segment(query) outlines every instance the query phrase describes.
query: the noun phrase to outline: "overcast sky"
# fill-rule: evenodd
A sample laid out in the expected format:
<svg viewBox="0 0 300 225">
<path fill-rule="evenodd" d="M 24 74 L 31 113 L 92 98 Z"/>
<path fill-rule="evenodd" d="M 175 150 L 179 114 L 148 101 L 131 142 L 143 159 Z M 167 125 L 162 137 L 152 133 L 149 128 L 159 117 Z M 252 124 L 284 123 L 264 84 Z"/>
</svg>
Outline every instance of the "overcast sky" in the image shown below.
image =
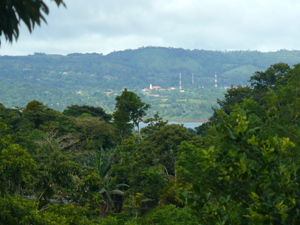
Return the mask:
<svg viewBox="0 0 300 225">
<path fill-rule="evenodd" d="M 47 23 L 35 28 L 31 35 L 23 24 L 19 39 L 11 45 L 2 39 L 2 44 L 0 48 L 0 55 L 27 55 L 36 52 L 44 52 L 48 54 L 66 54 L 75 52 L 86 53 L 96 52 L 106 54 L 115 51 L 138 48 L 144 46 L 159 46 L 189 49 L 220 50 L 245 50 L 276 51 L 281 49 L 300 50 L 300 0 L 294 0 L 65 0 L 67 8 L 61 7 L 57 8 L 55 3 L 45 0 L 50 7 L 50 13 L 47 17 Z"/>
</svg>

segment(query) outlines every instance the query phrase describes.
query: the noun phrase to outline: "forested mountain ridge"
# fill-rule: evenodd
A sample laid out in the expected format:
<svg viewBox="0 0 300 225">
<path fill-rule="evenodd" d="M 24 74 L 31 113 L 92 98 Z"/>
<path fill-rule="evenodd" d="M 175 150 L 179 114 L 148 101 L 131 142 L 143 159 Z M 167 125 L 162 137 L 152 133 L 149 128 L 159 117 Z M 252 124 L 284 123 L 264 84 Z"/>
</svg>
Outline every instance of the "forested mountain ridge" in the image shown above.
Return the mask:
<svg viewBox="0 0 300 225">
<path fill-rule="evenodd" d="M 34 55 L 22 56 L 0 56 L 0 81 L 19 82 L 28 82 L 52 88 L 58 88 L 72 90 L 86 88 L 112 88 L 110 89 L 129 87 L 148 87 L 150 83 L 165 87 L 178 86 L 178 74 L 182 72 L 182 81 L 183 85 L 192 83 L 192 72 L 195 76 L 195 81 L 196 85 L 209 86 L 214 84 L 214 75 L 217 71 L 219 85 L 226 86 L 224 85 L 238 84 L 245 85 L 250 76 L 256 71 L 267 69 L 269 65 L 280 62 L 284 62 L 290 65 L 297 64 L 300 60 L 300 51 L 291 51 L 283 50 L 275 52 L 264 53 L 256 51 L 227 51 L 187 50 L 175 48 L 151 47 L 147 47 L 134 50 L 129 50 L 114 52 L 107 55 L 92 53 L 83 54 L 79 53 L 70 54 L 66 56 L 58 55 L 47 55 L 43 53 L 35 53 Z"/>
<path fill-rule="evenodd" d="M 103 108 L 106 112 L 110 113 L 114 112 L 115 97 L 120 94 L 122 89 L 126 88 L 140 95 L 142 99 L 152 105 L 148 115 L 152 116 L 157 112 L 166 119 L 187 121 L 204 120 L 211 116 L 212 112 L 211 108 L 215 106 L 217 98 L 221 99 L 226 90 L 219 88 L 232 85 L 246 85 L 251 75 L 256 71 L 264 71 L 270 65 L 283 61 L 291 66 L 300 62 L 300 51 L 282 51 L 264 53 L 256 51 L 232 51 L 228 52 L 199 50 L 188 50 L 172 48 L 152 47 L 131 50 L 113 52 L 107 55 L 92 53 L 85 54 L 73 53 L 66 56 L 58 55 L 48 55 L 41 53 L 25 56 L 0 56 L 0 102 L 6 107 L 25 107 L 27 103 L 33 100 L 39 101 L 53 109 L 61 111 L 72 105 L 89 105 Z M 151 84 L 158 86 L 167 91 L 141 92 L 146 88 Z M 179 83 L 179 73 L 182 73 L 182 86 L 186 93 L 180 93 L 178 89 Z M 214 87 L 215 71 L 218 75 L 218 89 Z M 168 87 L 177 87 L 176 91 L 168 91 Z M 194 74 L 195 82 L 192 86 L 192 74 Z"/>
</svg>

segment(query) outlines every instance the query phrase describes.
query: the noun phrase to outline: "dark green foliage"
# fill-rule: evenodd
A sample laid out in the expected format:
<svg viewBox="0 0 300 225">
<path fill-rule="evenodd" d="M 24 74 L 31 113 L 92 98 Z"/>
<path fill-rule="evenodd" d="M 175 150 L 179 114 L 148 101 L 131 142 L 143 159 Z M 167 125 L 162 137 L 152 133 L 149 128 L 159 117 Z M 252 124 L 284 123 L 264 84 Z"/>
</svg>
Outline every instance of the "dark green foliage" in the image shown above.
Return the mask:
<svg viewBox="0 0 300 225">
<path fill-rule="evenodd" d="M 144 224 L 159 225 L 163 225 L 167 224 L 174 225 L 183 225 L 187 224 L 192 225 L 196 225 L 201 224 L 201 220 L 195 216 L 193 214 L 191 209 L 187 207 L 181 208 L 175 206 L 170 204 L 171 205 L 163 205 L 156 208 L 150 212 L 147 216 L 148 217 L 141 217 L 127 223 L 125 224 L 132 225 Z"/>
<path fill-rule="evenodd" d="M 14 196 L 9 196 L 5 198 L 0 198 L 0 224 L 31 224 L 42 225 L 49 224 L 58 225 L 56 224 L 65 225 L 77 225 L 84 224 L 91 225 L 96 223 L 88 220 L 85 215 L 89 209 L 88 207 L 77 207 L 71 204 L 63 204 L 59 205 L 57 204 L 49 205 L 48 209 L 41 211 L 37 210 L 37 204 L 32 200 L 20 197 Z"/>
<path fill-rule="evenodd" d="M 53 120 L 55 120 L 56 114 L 54 110 L 50 109 L 45 106 L 40 102 L 34 100 L 34 101 L 29 102 L 23 112 L 23 114 L 29 121 L 33 123 L 33 128 L 39 128 L 39 126 L 43 125 L 46 121 Z"/>
<path fill-rule="evenodd" d="M 129 113 L 129 120 L 132 121 L 135 126 L 138 126 L 139 123 L 146 114 L 146 110 L 147 110 L 151 107 L 150 105 L 145 103 L 140 100 L 140 97 L 133 92 L 127 91 L 126 87 L 121 95 L 116 97 L 116 103 L 115 107 L 116 111 L 127 112 Z"/>
<path fill-rule="evenodd" d="M 215 109 L 215 113 L 211 120 L 197 130 L 199 136 L 180 125 L 168 125 L 157 113 L 147 120 L 148 126 L 142 129 L 141 136 L 132 128 L 142 120 L 148 107 L 135 93 L 125 90 L 116 100 L 116 110 L 113 125 L 104 120 L 105 113 L 102 108 L 71 106 L 63 113 L 48 108 L 38 101 L 29 102 L 25 109 L 21 108 L 9 109 L 0 104 L 0 114 L 3 118 L 0 124 L 0 190 L 2 196 L 0 200 L 0 222 L 4 224 L 96 224 L 229 224 L 299 224 L 300 218 L 299 166 L 300 162 L 299 146 L 300 142 L 300 98 L 299 64 L 291 68 L 286 64 L 281 63 L 273 65 L 265 72 L 256 72 L 252 78 L 252 87 L 240 87 L 228 90 L 224 100 L 219 102 L 220 109 Z M 117 146 L 116 136 L 120 135 L 121 127 L 124 140 Z"/>
<path fill-rule="evenodd" d="M 140 142 L 136 142 L 133 137 L 124 140 L 122 144 L 121 153 L 121 159 L 120 163 L 114 166 L 113 170 L 118 174 L 117 179 L 122 182 L 128 183 L 129 187 L 128 193 L 130 197 L 128 201 L 126 202 L 128 211 L 134 214 L 143 214 L 149 210 L 149 209 L 159 205 L 159 202 L 174 202 L 174 204 L 181 205 L 180 200 L 175 198 L 179 194 L 180 190 L 184 190 L 184 184 L 178 183 L 176 181 L 176 162 L 178 158 L 177 148 L 183 140 L 184 141 L 192 140 L 192 136 L 188 133 L 187 129 L 179 125 L 164 125 L 160 129 L 155 131 L 145 138 Z M 136 202 L 139 198 L 140 203 Z M 171 184 L 172 188 L 168 185 Z M 169 190 L 173 188 L 175 190 Z"/>
<path fill-rule="evenodd" d="M 150 118 L 143 121 L 144 123 L 148 124 L 147 126 L 141 129 L 141 133 L 147 135 L 145 136 L 150 135 L 154 132 L 159 130 L 169 122 L 167 121 L 163 121 L 163 119 L 161 116 L 160 118 L 157 112 L 156 114 L 154 114 L 153 118 Z"/>
<path fill-rule="evenodd" d="M 222 111 L 219 112 L 223 122 L 219 124 L 215 127 L 215 146 L 212 146 L 208 149 L 195 149 L 198 159 L 193 163 L 200 166 L 203 179 L 194 180 L 195 184 L 194 189 L 197 196 L 190 203 L 204 221 L 210 224 L 221 221 L 225 224 L 248 224 L 252 221 L 253 224 L 276 224 L 280 223 L 287 224 L 296 224 L 299 220 L 298 195 L 299 193 L 297 185 L 298 173 L 297 168 L 298 163 L 292 158 L 298 158 L 293 148 L 296 146 L 291 142 L 289 138 L 281 138 L 276 135 L 272 136 L 270 133 L 265 131 L 272 122 L 268 119 L 267 123 L 263 117 L 253 110 L 247 111 L 252 107 L 258 108 L 257 104 L 250 99 L 243 102 L 240 106 L 236 106 L 229 117 Z M 208 190 L 211 194 L 210 198 L 202 198 Z M 239 212 L 235 212 L 234 208 L 239 208 Z M 188 157 L 186 152 L 181 157 Z M 209 179 L 208 176 L 214 176 L 213 180 Z M 185 168 L 193 167 L 192 163 Z M 213 202 L 218 198 L 218 203 Z M 276 133 L 275 129 L 272 133 Z"/>
<path fill-rule="evenodd" d="M 0 171 L 4 171 L 0 173 L 0 194 L 2 197 L 9 193 L 22 193 L 22 185 L 23 187 L 27 184 L 32 181 L 32 173 L 36 170 L 36 165 L 32 157 L 28 153 L 25 149 L 22 149 L 19 145 L 15 144 L 9 144 L 5 143 L 3 148 L 0 151 Z M 9 142 L 9 140 L 5 140 L 5 142 Z"/>
<path fill-rule="evenodd" d="M 185 197 L 197 216 L 204 222 L 208 224 L 220 223 L 225 224 L 298 224 L 300 220 L 299 193 L 298 183 L 299 175 L 299 121 L 298 116 L 300 112 L 299 87 L 299 81 L 298 64 L 292 70 L 285 64 L 277 64 L 272 66 L 265 72 L 255 73 L 253 80 L 258 81 L 250 91 L 249 97 L 242 100 L 239 104 L 226 102 L 225 106 L 229 106 L 230 111 L 225 112 L 226 108 L 216 111 L 218 120 L 206 130 L 206 134 L 202 138 L 202 145 L 198 146 L 186 143 L 180 146 L 181 155 L 179 171 L 182 179 L 193 183 L 194 194 L 185 193 Z"/>
<path fill-rule="evenodd" d="M 231 113 L 232 109 L 231 109 L 234 104 L 242 102 L 244 98 L 252 97 L 255 101 L 262 105 L 266 104 L 265 99 L 268 89 L 276 90 L 280 85 L 287 84 L 287 79 L 291 80 L 291 77 L 295 77 L 295 73 L 299 68 L 299 64 L 294 65 L 294 69 L 291 69 L 288 64 L 282 63 L 278 63 L 273 65 L 272 65 L 265 71 L 259 71 L 255 72 L 253 76 L 251 76 L 249 82 L 251 82 L 249 88 L 248 86 L 244 87 L 240 86 L 227 90 L 224 100 L 217 99 L 218 104 L 228 115 Z M 197 128 L 197 133 L 200 135 L 204 135 L 210 125 L 214 125 L 220 122 L 216 112 L 218 108 L 215 108 L 213 116 L 209 118 L 209 123 L 201 126 Z"/>
<path fill-rule="evenodd" d="M 108 114 L 107 115 L 103 109 L 104 108 L 98 107 L 89 106 L 85 105 L 81 106 L 75 105 L 71 105 L 73 106 L 68 106 L 63 112 L 64 115 L 69 116 L 79 117 L 80 116 L 84 113 L 90 114 L 91 115 L 95 117 L 100 117 L 105 121 L 109 123 L 112 118 L 112 116 Z"/>
<path fill-rule="evenodd" d="M 284 77 L 285 75 L 290 69 L 289 65 L 285 63 L 278 63 L 273 65 L 272 65 L 265 71 L 259 71 L 255 72 L 253 76 L 251 76 L 249 82 L 251 83 L 251 87 L 258 89 L 261 91 L 261 89 L 265 89 L 269 87 L 274 87 L 277 81 L 278 80 Z"/>
<path fill-rule="evenodd" d="M 113 166 L 119 161 L 119 155 L 120 153 L 118 148 L 113 149 L 106 149 L 105 151 L 102 149 L 97 151 L 93 154 L 90 154 L 90 165 L 96 168 L 96 172 L 101 180 L 101 184 L 100 188 L 99 193 L 102 194 L 105 201 L 105 207 L 102 207 L 102 216 L 105 216 L 107 212 L 112 209 L 116 209 L 116 205 L 115 202 L 118 204 L 115 200 L 117 199 L 112 196 L 121 195 L 125 193 L 119 189 L 121 188 L 130 187 L 126 184 L 120 184 L 116 183 L 113 179 L 111 168 Z"/>
<path fill-rule="evenodd" d="M 135 127 L 136 125 L 138 132 L 138 138 L 140 134 L 139 125 L 139 123 L 142 122 L 142 118 L 146 115 L 146 111 L 152 106 L 149 104 L 147 104 L 141 101 L 140 97 L 133 92 L 127 91 L 126 87 L 121 95 L 116 97 L 116 103 L 115 108 L 116 110 L 113 115 L 114 119 L 114 123 L 119 133 L 121 141 L 122 140 L 129 134 L 129 131 L 131 127 L 129 123 L 130 122 L 132 122 Z"/>
<path fill-rule="evenodd" d="M 122 141 L 131 134 L 132 128 L 133 130 L 134 124 L 132 123 L 130 123 L 130 113 L 125 111 L 118 110 L 113 113 L 114 122 L 113 123 L 118 133 L 118 135 L 121 141 Z"/>
</svg>

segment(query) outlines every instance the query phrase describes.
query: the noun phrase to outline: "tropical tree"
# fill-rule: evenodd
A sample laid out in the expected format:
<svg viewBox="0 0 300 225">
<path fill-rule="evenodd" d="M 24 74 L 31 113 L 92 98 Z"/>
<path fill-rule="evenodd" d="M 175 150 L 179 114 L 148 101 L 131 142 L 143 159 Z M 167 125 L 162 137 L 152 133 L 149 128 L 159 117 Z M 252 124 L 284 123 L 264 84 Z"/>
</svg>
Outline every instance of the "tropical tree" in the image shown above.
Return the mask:
<svg viewBox="0 0 300 225">
<path fill-rule="evenodd" d="M 11 136 L 6 134 L 5 132 L 7 129 L 7 125 L 3 123 L 0 117 L 0 194 L 2 197 L 8 194 L 22 193 L 22 188 L 32 180 L 32 176 L 35 171 L 36 173 L 36 164 L 32 157 L 27 151 L 27 150 L 12 142 Z"/>
<path fill-rule="evenodd" d="M 68 106 L 63 112 L 64 115 L 69 116 L 79 117 L 84 113 L 92 115 L 94 117 L 99 117 L 103 119 L 104 121 L 109 122 L 112 118 L 113 117 L 109 114 L 105 113 L 105 111 L 100 107 L 96 107 L 84 105 L 83 106 L 75 105 L 70 105 L 72 106 Z"/>
<path fill-rule="evenodd" d="M 26 184 L 32 182 L 33 175 L 36 171 L 36 165 L 33 159 L 29 154 L 26 149 L 21 148 L 18 144 L 8 144 L 0 150 L 0 195 L 3 196 L 9 193 L 10 194 L 22 193 L 22 190 Z"/>
<path fill-rule="evenodd" d="M 100 189 L 99 194 L 103 195 L 106 204 L 101 207 L 101 213 L 102 217 L 106 215 L 109 210 L 114 209 L 115 209 L 115 204 L 112 197 L 114 195 L 123 195 L 124 193 L 123 191 L 118 188 L 125 187 L 130 187 L 126 184 L 116 184 L 114 180 L 113 179 L 111 168 L 116 162 L 118 159 L 119 149 L 117 148 L 106 149 L 105 152 L 102 147 L 101 149 L 97 151 L 93 154 L 90 154 L 90 165 L 96 168 L 96 171 L 101 181 L 101 185 Z"/>
<path fill-rule="evenodd" d="M 130 124 L 130 113 L 126 111 L 118 109 L 113 114 L 113 119 L 114 119 L 113 123 L 116 129 L 117 134 L 122 142 L 123 142 L 124 139 L 130 135 L 134 126 L 131 122 Z"/>
<path fill-rule="evenodd" d="M 153 118 L 149 118 L 145 120 L 144 119 L 144 123 L 148 124 L 147 126 L 141 129 L 141 133 L 146 135 L 150 135 L 154 132 L 159 130 L 169 122 L 167 121 L 163 121 L 163 118 L 161 117 L 159 117 L 158 112 L 155 114 L 154 114 Z"/>
<path fill-rule="evenodd" d="M 129 121 L 132 121 L 133 123 L 137 128 L 138 134 L 139 139 L 140 137 L 139 124 L 142 120 L 142 119 L 146 114 L 146 110 L 148 110 L 151 106 L 141 101 L 140 97 L 133 92 L 127 91 L 126 87 L 121 95 L 116 97 L 116 103 L 115 107 L 116 111 L 113 115 L 115 122 L 117 125 L 119 129 L 127 129 L 130 127 L 125 125 L 127 125 Z"/>
<path fill-rule="evenodd" d="M 176 168 L 178 157 L 177 147 L 184 141 L 192 140 L 193 138 L 182 125 L 171 124 L 173 125 L 163 125 L 159 130 L 152 130 L 150 134 L 138 142 L 132 137 L 126 138 L 120 147 L 121 153 L 121 161 L 111 169 L 116 172 L 116 178 L 119 183 L 128 183 L 130 187 L 127 192 L 127 193 L 133 201 L 128 200 L 126 203 L 129 208 L 129 205 L 135 206 L 136 204 L 134 199 L 143 194 L 143 199 L 148 201 L 142 201 L 141 205 L 139 208 L 139 214 L 144 214 L 152 208 L 156 207 L 159 204 L 167 203 L 178 204 L 178 199 L 176 199 L 180 192 L 181 184 L 176 183 L 177 176 L 176 172 Z M 182 206 L 180 202 L 178 205 Z"/>
<path fill-rule="evenodd" d="M 266 92 L 265 87 L 260 89 L 265 97 L 260 101 L 256 102 L 253 98 L 245 98 L 242 103 L 231 106 L 231 113 L 227 114 L 223 109 L 216 112 L 220 122 L 210 127 L 206 136 L 201 138 L 202 142 L 199 146 L 189 143 L 183 143 L 179 149 L 181 153 L 178 170 L 181 178 L 193 184 L 194 188 L 194 195 L 187 202 L 199 217 L 208 224 L 298 224 L 300 220 L 300 204 L 299 200 L 300 194 L 298 185 L 299 179 L 299 165 L 300 159 L 299 150 L 300 124 L 298 116 L 300 112 L 299 83 L 299 66 L 295 65 L 295 69 L 290 69 L 276 81 L 271 82 Z M 266 104 L 261 104 L 262 100 Z"/>
<path fill-rule="evenodd" d="M 78 131 L 76 132 L 80 140 L 80 142 L 82 146 L 81 148 L 87 150 L 91 150 L 99 148 L 102 146 L 106 148 L 111 147 L 115 145 L 115 142 L 114 127 L 108 123 L 100 117 L 93 117 L 92 115 L 85 113 L 84 113 L 79 117 L 69 117 L 69 119 L 73 122 L 75 126 L 73 127 Z"/>
<path fill-rule="evenodd" d="M 263 89 L 267 90 L 268 87 L 272 87 L 271 88 L 275 86 L 277 81 L 284 77 L 290 69 L 290 67 L 288 64 L 284 63 L 279 63 L 272 65 L 265 71 L 258 71 L 254 73 L 255 74 L 251 76 L 249 82 L 251 83 L 251 87 L 253 87 L 260 90 Z"/>
</svg>

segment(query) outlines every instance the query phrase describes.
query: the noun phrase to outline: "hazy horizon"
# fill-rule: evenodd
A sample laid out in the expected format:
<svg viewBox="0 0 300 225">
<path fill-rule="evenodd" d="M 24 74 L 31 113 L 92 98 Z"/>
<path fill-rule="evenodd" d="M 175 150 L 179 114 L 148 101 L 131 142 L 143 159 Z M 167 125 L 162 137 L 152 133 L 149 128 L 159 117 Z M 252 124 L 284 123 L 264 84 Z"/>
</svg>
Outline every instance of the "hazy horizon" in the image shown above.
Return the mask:
<svg viewBox="0 0 300 225">
<path fill-rule="evenodd" d="M 249 52 L 247 51 L 254 52 L 267 53 L 283 51 L 300 51 L 300 49 L 290 49 L 292 50 L 286 49 L 280 49 L 272 51 L 268 51 L 250 50 L 249 49 L 247 50 L 240 49 L 234 50 L 219 50 L 201 49 L 187 49 L 179 47 L 177 48 L 173 47 L 155 46 L 142 46 L 137 48 L 131 49 L 129 49 L 115 50 L 111 52 L 105 54 L 100 52 L 71 52 L 63 54 L 57 53 L 38 52 L 33 52 L 28 54 L 10 55 L 4 54 L 0 54 L 0 56 L 24 56 L 33 55 L 36 53 L 40 53 L 48 55 L 59 55 L 66 56 L 70 54 L 77 54 L 75 53 L 82 54 L 102 54 L 105 56 L 111 54 L 115 52 L 120 52 L 128 50 L 132 50 L 132 51 L 144 48 L 152 48 L 150 47 L 159 48 L 170 48 L 187 50 L 191 51 L 196 50 L 210 51 L 219 52 L 235 52 L 242 51 Z"/>
</svg>

